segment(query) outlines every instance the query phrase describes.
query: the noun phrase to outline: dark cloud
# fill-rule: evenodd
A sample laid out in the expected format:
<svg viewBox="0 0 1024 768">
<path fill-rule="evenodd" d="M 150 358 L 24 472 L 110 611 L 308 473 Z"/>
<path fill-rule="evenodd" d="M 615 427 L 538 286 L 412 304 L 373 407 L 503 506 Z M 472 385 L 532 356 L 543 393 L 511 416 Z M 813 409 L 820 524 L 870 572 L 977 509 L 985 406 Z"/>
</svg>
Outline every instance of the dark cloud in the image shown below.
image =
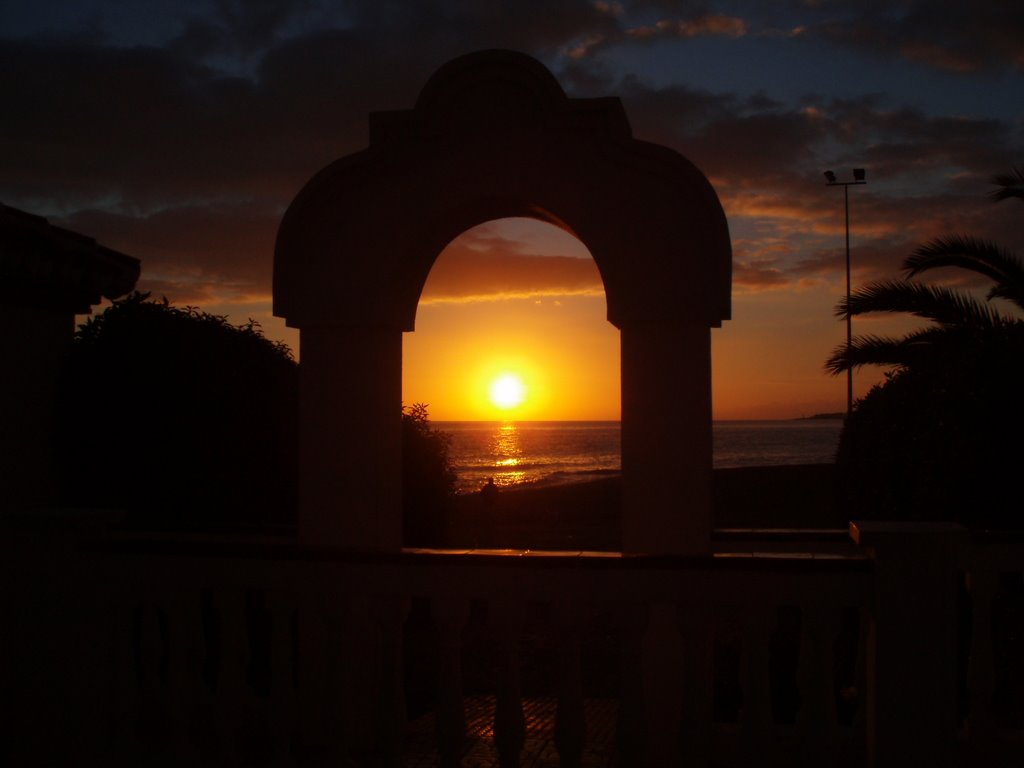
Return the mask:
<svg viewBox="0 0 1024 768">
<path fill-rule="evenodd" d="M 699 166 L 714 181 L 734 231 L 734 284 L 738 290 L 779 290 L 837 279 L 842 274 L 842 197 L 834 190 L 826 190 L 821 173 L 827 167 L 843 173 L 856 166 L 869 168 L 869 185 L 852 193 L 856 280 L 895 276 L 903 259 L 920 243 L 950 232 L 970 232 L 1009 244 L 1021 241 L 1011 224 L 1017 212 L 1006 206 L 997 210 L 986 198 L 988 180 L 995 169 L 1011 166 L 1024 148 L 1018 125 L 994 119 L 929 115 L 921 111 L 887 105 L 886 100 L 871 95 L 855 101 L 812 97 L 795 107 L 760 97 L 746 99 L 676 86 L 654 89 L 633 77 L 611 86 L 622 95 L 638 136 L 675 147 Z M 756 222 L 756 232 L 748 233 L 749 222 Z"/>
<path fill-rule="evenodd" d="M 322 22 L 327 21 L 320 3 L 315 0 L 214 0 L 209 7 L 193 8 L 183 3 L 179 15 L 181 19 L 181 31 L 168 42 L 168 47 L 180 53 L 202 60 L 213 57 L 233 57 L 239 59 L 266 50 L 278 42 L 295 27 L 304 27 L 311 22 L 314 15 Z"/>
<path fill-rule="evenodd" d="M 245 51 L 249 51 L 265 47 L 273 43 L 292 20 L 315 8 L 317 4 L 316 0 L 216 0 L 217 12 L 225 27 L 231 31 L 240 48 Z"/>
<path fill-rule="evenodd" d="M 618 26 L 615 16 L 591 0 L 518 0 L 511 11 L 508 5 L 487 0 L 452 0 L 442 3 L 412 3 L 399 0 L 351 0 L 344 5 L 350 22 L 347 26 L 375 40 L 404 41 L 407 48 L 423 50 L 428 47 L 440 55 L 439 64 L 466 50 L 496 47 L 505 47 L 529 51 L 543 58 L 555 54 L 575 39 L 612 34 Z"/>
<path fill-rule="evenodd" d="M 879 96 L 869 95 L 856 100 L 809 97 L 797 105 L 786 105 L 760 93 L 742 99 L 733 94 L 712 93 L 680 84 L 655 88 L 632 76 L 609 85 L 610 90 L 621 95 L 638 137 L 677 148 L 693 160 L 708 174 L 734 184 L 753 185 L 784 182 L 788 179 L 803 182 L 807 169 L 819 173 L 816 163 L 870 165 L 875 173 L 889 177 L 920 173 L 922 169 L 955 167 L 987 178 L 995 168 L 1010 164 L 1023 147 L 1020 127 L 1004 120 L 963 116 L 930 115 L 918 109 L 892 106 Z"/>
<path fill-rule="evenodd" d="M 247 291 L 268 295 L 274 235 L 282 211 L 304 182 L 325 164 L 366 146 L 368 112 L 411 107 L 427 76 L 452 56 L 481 47 L 508 46 L 552 55 L 573 36 L 606 28 L 612 18 L 586 0 L 527 0 L 511 15 L 489 2 L 429 4 L 350 2 L 325 10 L 325 3 L 220 0 L 212 13 L 186 15 L 164 47 L 107 45 L 102 35 L 0 40 L 0 97 L 7 106 L 0 131 L 0 201 L 46 215 L 144 260 L 144 284 L 202 296 L 233 280 L 232 294 Z"/>
<path fill-rule="evenodd" d="M 604 23 L 605 16 L 581 0 L 520 3 L 514 15 L 500 13 L 492 3 L 462 1 L 440 6 L 369 2 L 345 3 L 350 25 L 285 36 L 283 31 L 312 4 L 222 1 L 219 16 L 192 17 L 180 35 L 166 47 L 116 47 L 57 39 L 0 40 L 0 92 L 5 104 L 18 106 L 6 113 L 2 137 L 3 163 L 0 196 L 34 200 L 59 196 L 64 208 L 118 200 L 143 209 L 189 201 L 244 195 L 287 195 L 326 162 L 365 146 L 367 112 L 405 108 L 412 104 L 426 77 L 447 60 L 470 49 L 503 45 L 536 52 L 555 49 L 573 35 Z M 267 45 L 250 70 L 232 73 L 211 63 L 210 58 L 235 44 L 244 47 Z"/>
<path fill-rule="evenodd" d="M 785 286 L 790 283 L 790 279 L 776 259 L 756 259 L 748 261 L 735 257 L 733 268 L 733 285 L 740 289 L 751 289 L 758 290 L 771 289 Z"/>
<path fill-rule="evenodd" d="M 836 274 L 839 198 L 823 188 L 822 169 L 869 168 L 869 187 L 856 198 L 856 226 L 861 239 L 860 270 L 882 272 L 916 241 L 951 230 L 1014 236 L 1015 230 L 984 203 L 986 178 L 1022 161 L 1022 126 L 994 119 L 935 115 L 893 105 L 880 95 L 845 99 L 810 94 L 797 104 L 779 102 L 767 94 L 717 93 L 682 83 L 656 88 L 637 75 L 616 73 L 605 56 L 572 59 L 564 53 L 589 41 L 630 40 L 628 30 L 650 26 L 658 36 L 753 33 L 765 25 L 752 4 L 727 15 L 708 4 L 677 2 L 618 3 L 583 0 L 523 0 L 512 14 L 485 0 L 428 4 L 355 0 L 345 3 L 221 0 L 205 15 L 184 16 L 165 46 L 113 46 L 77 37 L 0 40 L 0 97 L 8 107 L 0 118 L 0 201 L 43 214 L 144 260 L 144 282 L 195 296 L 269 295 L 273 239 L 281 213 L 303 183 L 326 163 L 366 146 L 368 112 L 410 107 L 428 75 L 446 61 L 471 49 L 501 46 L 528 50 L 551 64 L 573 96 L 621 95 L 637 137 L 679 149 L 713 180 L 736 233 L 736 283 L 750 289 L 779 288 Z M 925 13 L 922 3 L 856 5 L 822 2 L 817 10 L 789 7 L 786 13 L 809 17 L 805 33 L 880 52 L 926 36 L 945 49 L 968 51 L 980 67 L 1010 66 L 1013 56 L 982 9 L 958 26 L 959 11 L 944 3 L 931 4 L 942 18 L 910 23 Z M 488 277 L 495 293 L 590 289 L 595 284 L 575 259 L 539 258 L 507 244 L 454 256 L 450 273 L 441 269 L 436 296 L 468 296 L 469 275 Z M 1019 11 L 1003 3 L 994 17 L 1020 39 Z M 630 26 L 627 15 L 642 10 L 656 20 Z"/>
<path fill-rule="evenodd" d="M 590 35 L 582 38 L 567 50 L 570 56 L 577 59 L 589 57 L 609 47 L 624 44 L 646 44 L 664 40 L 688 40 L 693 38 L 709 36 L 742 37 L 747 34 L 747 26 L 743 19 L 735 16 L 713 13 L 692 15 L 684 18 L 663 18 L 649 24 L 641 24 L 633 26 L 616 24 L 609 30 L 603 33 Z"/>
<path fill-rule="evenodd" d="M 902 262 L 920 245 L 935 238 L 955 233 L 968 233 L 1015 248 L 1020 246 L 1019 231 L 1014 231 L 1020 212 L 1007 204 L 995 205 L 986 197 L 986 185 L 973 184 L 968 194 L 937 192 L 933 195 L 902 196 L 874 195 L 866 189 L 851 200 L 852 270 L 856 284 L 878 279 L 891 279 L 900 275 Z M 833 279 L 845 268 L 842 231 L 837 228 L 833 236 L 803 250 L 803 254 L 787 263 L 785 270 L 787 281 L 795 283 Z M 930 280 L 954 281 L 957 285 L 975 286 L 984 283 L 982 278 L 955 273 L 929 275 Z M 835 216 L 838 225 L 842 227 L 842 220 Z"/>
<path fill-rule="evenodd" d="M 751 0 L 726 4 L 685 0 L 634 0 L 623 3 L 601 3 L 603 7 L 620 9 L 621 24 L 603 34 L 582 39 L 572 50 L 577 57 L 591 56 L 613 46 L 643 45 L 671 38 L 687 39 L 707 35 L 774 37 L 783 36 L 822 41 L 883 59 L 897 57 L 948 72 L 973 73 L 1024 69 L 1024 49 L 1019 42 L 1024 36 L 1024 4 L 1002 0 L 906 0 L 896 3 L 885 0 L 824 0 L 763 3 Z M 644 21 L 631 24 L 625 20 L 632 16 Z"/>
<path fill-rule="evenodd" d="M 504 238 L 469 232 L 450 244 L 434 266 L 425 287 L 422 299 L 429 302 L 492 299 L 533 296 L 574 294 L 603 295 L 603 283 L 595 262 L 590 258 L 543 255 L 524 252 L 522 244 Z"/>
<path fill-rule="evenodd" d="M 181 303 L 207 301 L 216 296 L 223 300 L 251 301 L 255 297 L 265 300 L 269 299 L 274 238 L 280 218 L 280 210 L 263 206 L 236 205 L 191 206 L 169 209 L 143 216 L 134 216 L 95 210 L 84 210 L 53 222 L 61 226 L 88 234 L 107 246 L 142 258 L 142 275 L 138 287 Z"/>
<path fill-rule="evenodd" d="M 292 177 L 295 161 L 274 148 L 271 139 L 288 121 L 263 100 L 253 83 L 192 64 L 160 48 L 116 48 L 20 42 L 0 44 L 0 89 L 7 103 L 20 105 L 9 113 L 2 139 L 3 170 L 0 194 L 57 199 L 63 207 L 80 207 L 103 200 L 146 210 L 180 201 L 266 193 Z"/>
<path fill-rule="evenodd" d="M 821 38 L 833 43 L 883 56 L 898 56 L 949 72 L 968 73 L 996 70 L 1024 70 L 1024 48 L 1020 45 L 1024 34 L 1024 4 L 1002 0 L 975 0 L 969 3 L 958 0 L 904 0 L 904 2 L 824 3 L 822 10 L 839 16 L 813 22 L 802 30 L 803 35 Z"/>
</svg>

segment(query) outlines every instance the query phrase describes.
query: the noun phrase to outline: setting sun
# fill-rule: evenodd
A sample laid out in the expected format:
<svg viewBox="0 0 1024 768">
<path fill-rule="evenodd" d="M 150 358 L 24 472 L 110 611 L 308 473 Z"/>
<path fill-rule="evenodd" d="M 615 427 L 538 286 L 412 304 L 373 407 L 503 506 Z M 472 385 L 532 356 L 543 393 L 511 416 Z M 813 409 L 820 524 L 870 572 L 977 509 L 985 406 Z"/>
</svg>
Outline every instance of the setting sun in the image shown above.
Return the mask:
<svg viewBox="0 0 1024 768">
<path fill-rule="evenodd" d="M 504 373 L 492 381 L 489 388 L 489 398 L 492 404 L 501 409 L 511 409 L 523 403 L 526 397 L 526 387 L 521 378 L 513 373 Z"/>
</svg>

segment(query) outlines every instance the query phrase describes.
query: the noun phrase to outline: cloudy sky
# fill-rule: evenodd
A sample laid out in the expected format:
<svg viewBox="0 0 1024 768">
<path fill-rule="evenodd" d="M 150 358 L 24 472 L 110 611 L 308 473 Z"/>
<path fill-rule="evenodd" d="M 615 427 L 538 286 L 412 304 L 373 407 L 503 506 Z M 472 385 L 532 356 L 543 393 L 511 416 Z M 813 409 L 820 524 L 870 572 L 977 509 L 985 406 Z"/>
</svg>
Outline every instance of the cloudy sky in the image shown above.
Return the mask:
<svg viewBox="0 0 1024 768">
<path fill-rule="evenodd" d="M 1007 0 L 942 1 L 798 0 L 724 2 L 563 0 L 404 2 L 381 0 L 240 0 L 119 2 L 115 0 L 4 0 L 0 16 L 0 202 L 44 216 L 143 260 L 141 289 L 243 320 L 256 317 L 270 334 L 298 347 L 298 337 L 270 314 L 273 243 L 282 212 L 307 179 L 331 160 L 366 147 L 368 112 L 410 108 L 426 78 L 444 62 L 475 49 L 502 47 L 528 52 L 547 64 L 571 96 L 619 95 L 638 138 L 665 144 L 687 156 L 712 180 L 728 217 L 734 250 L 734 319 L 713 333 L 716 415 L 723 418 L 796 416 L 844 407 L 845 385 L 823 373 L 822 362 L 845 332 L 830 313 L 844 286 L 842 189 L 824 187 L 823 169 L 848 179 L 853 167 L 867 168 L 868 185 L 851 189 L 854 283 L 895 275 L 900 261 L 916 244 L 942 233 L 968 232 L 1023 250 L 1017 209 L 988 202 L 989 177 L 1024 162 L 1024 3 Z M 617 335 L 605 322 L 600 282 L 583 245 L 547 227 L 506 220 L 470 231 L 439 258 L 406 349 L 405 399 L 429 401 L 435 418 L 486 417 L 460 408 L 442 382 L 465 381 L 512 361 L 487 359 L 469 373 L 458 368 L 468 349 L 500 346 L 511 357 L 525 358 L 561 328 L 563 349 L 524 363 L 549 404 L 522 417 L 611 418 L 617 417 Z M 867 318 L 856 325 L 862 332 L 905 328 L 906 322 Z M 879 377 L 867 371 L 858 377 L 858 393 Z M 469 327 L 482 330 L 460 341 L 456 329 Z"/>
</svg>

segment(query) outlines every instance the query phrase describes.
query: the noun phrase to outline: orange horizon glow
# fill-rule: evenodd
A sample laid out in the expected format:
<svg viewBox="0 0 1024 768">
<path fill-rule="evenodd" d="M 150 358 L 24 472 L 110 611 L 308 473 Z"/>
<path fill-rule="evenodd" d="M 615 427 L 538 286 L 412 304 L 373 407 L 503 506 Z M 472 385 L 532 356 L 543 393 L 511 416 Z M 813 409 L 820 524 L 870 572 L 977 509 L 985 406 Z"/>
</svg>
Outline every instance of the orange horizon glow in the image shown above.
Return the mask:
<svg viewBox="0 0 1024 768">
<path fill-rule="evenodd" d="M 433 421 L 616 421 L 621 415 L 619 331 L 607 321 L 603 284 L 592 257 L 580 241 L 556 227 L 532 220 L 512 219 L 486 223 L 465 232 L 440 254 L 425 286 L 416 317 L 417 331 L 403 335 L 403 402 L 425 403 Z M 770 291 L 735 293 L 733 319 L 712 330 L 713 364 L 713 413 L 715 419 L 788 419 L 845 409 L 845 381 L 829 376 L 821 367 L 826 356 L 842 338 L 842 326 L 831 315 L 840 287 L 827 285 L 794 291 L 783 309 Z M 528 395 L 513 407 L 498 407 L 487 394 L 496 377 L 516 373 Z M 854 378 L 858 397 L 883 376 L 880 371 L 862 371 Z M 520 274 L 533 266 L 539 275 Z"/>
<path fill-rule="evenodd" d="M 405 334 L 403 356 L 403 402 L 425 402 L 432 419 L 440 421 L 480 421 L 617 420 L 619 416 L 619 333 L 606 319 L 606 304 L 600 275 L 590 254 L 577 239 L 554 226 L 531 220 L 514 219 L 491 222 L 464 232 L 440 254 L 428 278 L 417 313 L 415 332 Z M 518 392 L 503 403 L 491 393 L 496 381 L 511 376 L 506 385 Z M 522 252 L 522 240 L 529 243 L 530 252 Z"/>
</svg>

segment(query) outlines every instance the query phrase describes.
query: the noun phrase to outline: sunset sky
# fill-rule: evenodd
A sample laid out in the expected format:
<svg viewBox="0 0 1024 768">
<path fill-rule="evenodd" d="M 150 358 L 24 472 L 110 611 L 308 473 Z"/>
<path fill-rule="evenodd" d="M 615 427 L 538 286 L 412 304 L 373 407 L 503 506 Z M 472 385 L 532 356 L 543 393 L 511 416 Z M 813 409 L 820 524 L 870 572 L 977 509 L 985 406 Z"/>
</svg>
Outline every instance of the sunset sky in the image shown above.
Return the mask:
<svg viewBox="0 0 1024 768">
<path fill-rule="evenodd" d="M 1017 209 L 988 202 L 989 177 L 1024 162 L 1024 3 L 1002 0 L 895 2 L 844 0 L 693 2 L 686 0 L 525 0 L 515 3 L 463 0 L 446 2 L 218 0 L 208 2 L 87 0 L 4 0 L 0 16 L 0 202 L 40 215 L 142 260 L 141 289 L 242 321 L 252 316 L 301 354 L 296 333 L 270 314 L 272 251 L 280 216 L 302 185 L 326 163 L 366 147 L 368 112 L 410 108 L 428 75 L 455 56 L 492 46 L 522 50 L 544 61 L 571 96 L 621 96 L 636 137 L 673 147 L 694 162 L 713 181 L 728 218 L 734 252 L 733 319 L 713 331 L 714 409 L 717 418 L 785 418 L 845 408 L 845 381 L 827 376 L 821 364 L 845 334 L 831 310 L 844 291 L 842 189 L 825 187 L 824 169 L 846 180 L 854 167 L 866 168 L 868 184 L 850 193 L 854 284 L 897 274 L 899 263 L 917 244 L 937 235 L 964 231 L 1024 251 Z M 433 419 L 613 419 L 618 417 L 618 336 L 606 320 L 601 279 L 584 245 L 550 225 L 507 219 L 473 228 L 449 245 L 430 276 L 417 317 L 417 332 L 406 336 L 404 402 L 427 402 Z M 488 384 L 504 371 L 519 374 L 527 394 L 522 405 L 503 413 L 487 400 Z M 905 319 L 856 319 L 855 332 L 890 332 L 914 326 Z M 866 370 L 857 375 L 858 395 L 882 374 Z"/>
</svg>

